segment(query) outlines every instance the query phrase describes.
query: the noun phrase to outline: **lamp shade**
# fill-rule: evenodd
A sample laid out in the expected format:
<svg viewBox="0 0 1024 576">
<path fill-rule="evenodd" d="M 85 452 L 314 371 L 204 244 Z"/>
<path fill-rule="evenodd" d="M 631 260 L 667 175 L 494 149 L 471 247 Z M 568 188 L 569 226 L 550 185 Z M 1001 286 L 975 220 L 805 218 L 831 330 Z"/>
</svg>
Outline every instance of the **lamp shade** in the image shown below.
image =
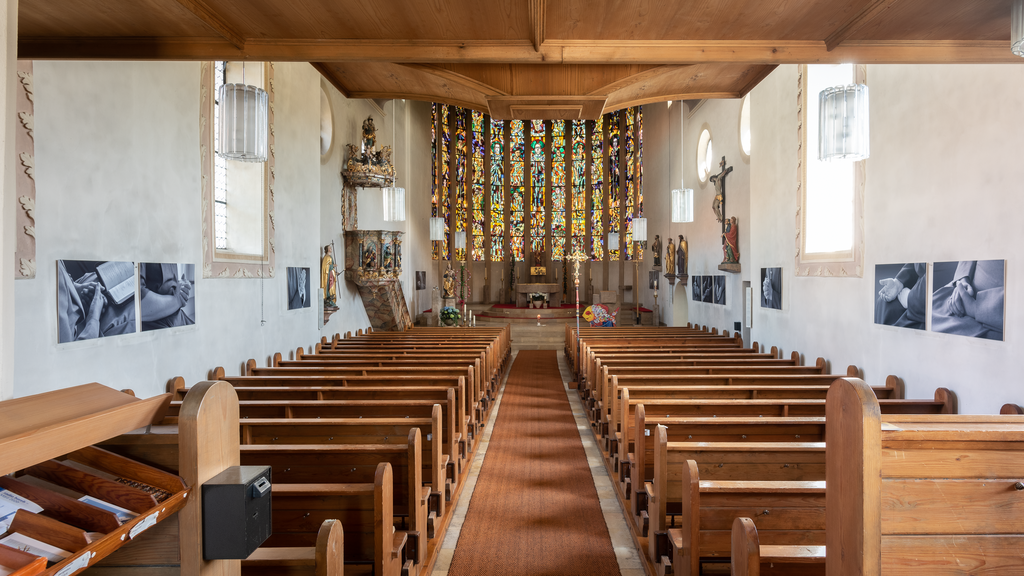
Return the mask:
<svg viewBox="0 0 1024 576">
<path fill-rule="evenodd" d="M 609 232 L 608 237 L 608 250 L 618 250 L 620 243 L 620 236 L 618 232 Z"/>
<path fill-rule="evenodd" d="M 443 218 L 437 217 L 430 217 L 430 241 L 441 241 L 445 240 L 445 222 Z"/>
<path fill-rule="evenodd" d="M 456 231 L 453 235 L 454 245 L 455 250 L 464 250 L 466 247 L 466 231 Z"/>
<path fill-rule="evenodd" d="M 1024 57 L 1024 0 L 1013 0 L 1011 7 L 1011 50 L 1013 54 Z"/>
<path fill-rule="evenodd" d="M 400 187 L 392 186 L 382 188 L 383 196 L 383 217 L 384 221 L 406 221 L 405 198 L 405 189 Z"/>
<path fill-rule="evenodd" d="M 263 162 L 267 160 L 268 140 L 268 93 L 262 89 L 251 85 L 233 83 L 221 85 L 218 91 L 219 115 L 217 155 L 228 159 L 246 162 Z"/>
<path fill-rule="evenodd" d="M 646 242 L 648 238 L 647 231 L 647 218 L 634 218 L 632 222 L 633 224 L 633 242 Z"/>
<path fill-rule="evenodd" d="M 674 223 L 684 223 L 693 222 L 693 189 L 673 189 L 671 197 L 671 221 Z"/>
<path fill-rule="evenodd" d="M 838 160 L 864 160 L 870 156 L 869 141 L 869 107 L 868 86 L 860 84 L 824 89 L 819 95 L 819 149 L 818 158 L 823 161 Z"/>
</svg>

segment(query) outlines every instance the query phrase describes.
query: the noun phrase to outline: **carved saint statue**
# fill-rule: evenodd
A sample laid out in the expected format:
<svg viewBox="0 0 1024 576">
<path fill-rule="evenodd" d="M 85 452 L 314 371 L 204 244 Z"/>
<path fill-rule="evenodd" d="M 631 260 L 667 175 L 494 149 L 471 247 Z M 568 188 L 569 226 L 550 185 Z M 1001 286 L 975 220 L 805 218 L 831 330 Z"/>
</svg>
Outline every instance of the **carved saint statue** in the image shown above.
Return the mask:
<svg viewBox="0 0 1024 576">
<path fill-rule="evenodd" d="M 455 296 L 455 273 L 449 260 L 444 273 L 442 283 L 442 298 L 447 299 L 453 299 Z"/>
<path fill-rule="evenodd" d="M 392 253 L 392 249 L 390 244 L 384 244 L 382 249 L 381 266 L 383 268 L 389 269 L 393 267 Z"/>
<path fill-rule="evenodd" d="M 373 245 L 369 245 L 364 252 L 363 257 L 363 268 L 369 269 L 373 269 L 377 268 L 377 260 L 375 247 Z"/>
<path fill-rule="evenodd" d="M 375 135 L 376 129 L 371 115 L 364 121 L 362 127 L 362 153 L 369 155 L 375 150 L 376 137 Z"/>
<path fill-rule="evenodd" d="M 740 257 L 740 253 L 738 247 L 738 226 L 737 219 L 735 216 L 726 221 L 726 230 L 722 235 L 724 241 L 723 248 L 724 258 L 722 263 L 739 263 Z"/>
<path fill-rule="evenodd" d="M 394 267 L 399 271 L 401 271 L 402 265 L 402 251 L 401 246 L 402 241 L 401 238 L 396 237 L 394 241 L 395 247 L 395 263 Z"/>
<path fill-rule="evenodd" d="M 325 309 L 337 309 L 336 301 L 337 295 L 337 271 L 334 263 L 332 246 L 328 245 L 324 247 L 324 254 L 321 264 L 321 288 L 324 294 L 324 303 Z"/>
<path fill-rule="evenodd" d="M 675 270 L 676 248 L 671 237 L 669 237 L 666 250 L 665 269 L 665 274 L 674 274 Z"/>
<path fill-rule="evenodd" d="M 677 259 L 676 272 L 677 276 L 688 276 L 688 243 L 683 235 L 679 235 L 679 243 L 677 249 Z"/>
<path fill-rule="evenodd" d="M 656 267 L 661 266 L 662 250 L 662 243 L 660 237 L 660 235 L 656 235 L 654 240 L 651 245 L 651 249 L 654 253 L 654 266 Z"/>
<path fill-rule="evenodd" d="M 716 195 L 714 199 L 712 208 L 715 213 L 717 221 L 721 223 L 725 222 L 724 214 L 725 192 L 725 178 L 732 172 L 733 167 L 725 168 L 726 161 L 724 155 L 720 163 L 721 172 L 710 177 L 710 181 L 714 184 Z"/>
</svg>

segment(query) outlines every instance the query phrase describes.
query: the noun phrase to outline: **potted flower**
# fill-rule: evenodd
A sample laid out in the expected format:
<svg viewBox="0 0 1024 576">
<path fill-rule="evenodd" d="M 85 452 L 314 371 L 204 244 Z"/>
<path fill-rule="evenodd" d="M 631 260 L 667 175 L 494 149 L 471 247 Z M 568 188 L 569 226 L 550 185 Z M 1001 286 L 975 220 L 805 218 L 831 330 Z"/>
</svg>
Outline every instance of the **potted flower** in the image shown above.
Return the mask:
<svg viewBox="0 0 1024 576">
<path fill-rule="evenodd" d="M 530 293 L 530 301 L 531 299 L 530 308 L 542 308 L 544 302 L 546 298 L 546 295 L 542 293 Z"/>
<path fill-rule="evenodd" d="M 453 326 L 457 324 L 460 318 L 460 313 L 456 308 L 449 306 L 441 308 L 440 316 L 441 323 L 447 326 Z"/>
</svg>

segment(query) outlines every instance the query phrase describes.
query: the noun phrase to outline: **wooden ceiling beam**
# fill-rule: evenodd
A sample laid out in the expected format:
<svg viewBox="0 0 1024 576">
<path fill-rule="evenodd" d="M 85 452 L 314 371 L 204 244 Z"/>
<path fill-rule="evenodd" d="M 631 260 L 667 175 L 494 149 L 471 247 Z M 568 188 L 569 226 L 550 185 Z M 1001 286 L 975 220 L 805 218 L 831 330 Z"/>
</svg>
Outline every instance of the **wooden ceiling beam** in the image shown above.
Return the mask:
<svg viewBox="0 0 1024 576">
<path fill-rule="evenodd" d="M 842 25 L 825 39 L 826 50 L 831 51 L 848 39 L 856 32 L 866 24 L 871 21 L 898 1 L 899 0 L 874 0 L 859 13 L 851 19 Z"/>
<path fill-rule="evenodd" d="M 175 0 L 181 5 L 236 48 L 243 49 L 245 44 L 245 40 L 243 36 L 235 30 L 202 0 Z"/>
<path fill-rule="evenodd" d="M 315 69 L 333 86 L 346 98 L 351 98 L 351 93 L 343 84 L 334 72 L 325 63 L 311 62 L 311 66 Z"/>
<path fill-rule="evenodd" d="M 767 65 L 769 66 L 764 66 L 754 74 L 743 88 L 739 92 L 739 96 L 742 97 L 746 95 L 772 72 L 778 67 L 775 65 Z"/>
<path fill-rule="evenodd" d="M 54 38 L 20 37 L 17 55 L 24 59 L 120 60 L 204 60 L 225 59 L 255 61 L 445 63 L 652 64 L 737 63 L 771 65 L 801 63 L 992 63 L 1024 63 L 1024 59 L 1012 55 L 1007 41 L 846 41 L 830 52 L 822 41 L 582 41 L 546 40 L 538 53 L 530 41 L 389 41 L 359 40 L 283 40 L 249 39 L 241 49 L 225 41 L 210 38 L 186 39 L 144 38 Z"/>
<path fill-rule="evenodd" d="M 661 65 L 619 79 L 611 83 L 596 89 L 589 92 L 588 95 L 608 95 L 620 90 L 641 82 L 669 73 L 679 70 L 688 66 L 679 66 Z"/>
<path fill-rule="evenodd" d="M 609 103 L 605 107 L 604 113 L 635 106 L 660 102 L 682 100 L 726 99 L 740 98 L 742 95 L 737 92 L 685 92 L 681 93 L 667 94 L 662 95 L 640 98 L 616 100 L 609 99 Z"/>
<path fill-rule="evenodd" d="M 545 39 L 546 0 L 529 0 L 529 13 L 531 38 L 535 51 L 540 52 Z"/>
<path fill-rule="evenodd" d="M 480 93 L 486 96 L 498 95 L 503 96 L 508 96 L 508 93 L 493 86 L 445 68 L 431 64 L 421 64 L 407 63 L 398 65 L 430 74 L 443 78 Z"/>
</svg>

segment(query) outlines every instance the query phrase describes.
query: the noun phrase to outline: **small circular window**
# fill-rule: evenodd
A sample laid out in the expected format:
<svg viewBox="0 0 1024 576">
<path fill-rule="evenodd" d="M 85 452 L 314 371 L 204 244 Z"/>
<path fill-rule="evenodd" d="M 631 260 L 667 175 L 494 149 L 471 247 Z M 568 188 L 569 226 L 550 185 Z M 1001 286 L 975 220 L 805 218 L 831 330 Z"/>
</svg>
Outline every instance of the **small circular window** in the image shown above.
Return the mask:
<svg viewBox="0 0 1024 576">
<path fill-rule="evenodd" d="M 321 85 L 320 100 L 320 148 L 322 160 L 329 157 L 333 143 L 333 114 L 329 98 L 327 93 Z"/>
<path fill-rule="evenodd" d="M 705 128 L 702 132 L 698 141 L 697 154 L 697 170 L 701 183 L 707 182 L 711 169 L 714 164 L 714 156 L 712 139 L 709 129 Z"/>
<path fill-rule="evenodd" d="M 750 113 L 750 95 L 744 96 L 741 106 L 740 119 L 740 141 L 742 150 L 745 155 L 749 157 L 751 149 L 751 136 Z"/>
</svg>

